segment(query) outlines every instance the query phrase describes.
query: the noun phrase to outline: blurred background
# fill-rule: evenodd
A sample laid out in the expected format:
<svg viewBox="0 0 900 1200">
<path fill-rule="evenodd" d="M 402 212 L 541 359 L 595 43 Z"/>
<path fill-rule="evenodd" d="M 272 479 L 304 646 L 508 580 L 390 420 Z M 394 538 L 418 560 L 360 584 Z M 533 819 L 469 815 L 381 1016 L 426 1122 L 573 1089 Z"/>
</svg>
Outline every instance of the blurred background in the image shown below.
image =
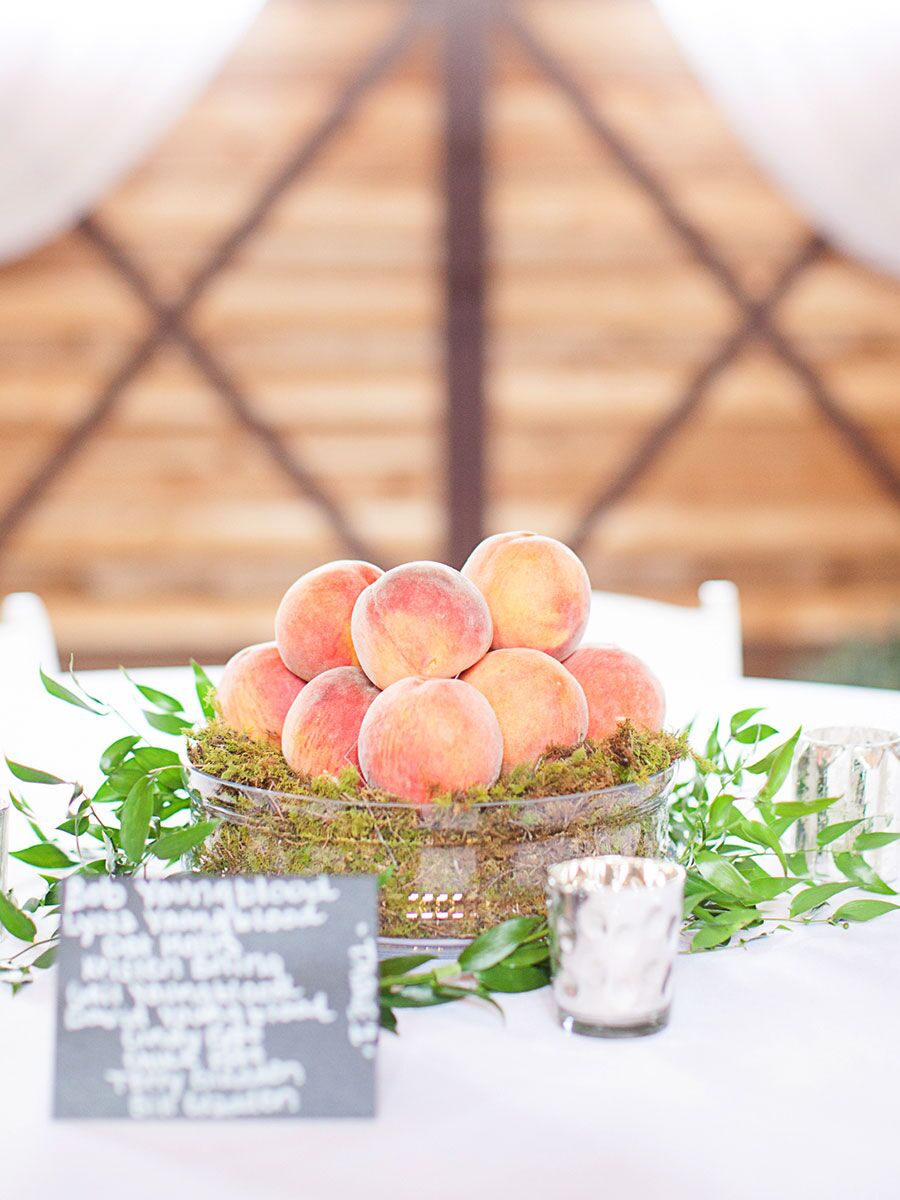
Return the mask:
<svg viewBox="0 0 900 1200">
<path fill-rule="evenodd" d="M 891 126 L 887 174 L 872 179 L 853 162 L 867 91 L 816 117 L 812 85 L 781 48 L 733 95 L 754 46 L 731 25 L 732 79 L 715 76 L 723 51 L 710 22 L 698 38 L 681 4 L 637 0 L 424 0 L 288 0 L 119 6 L 88 0 L 74 16 L 45 3 L 14 19 L 0 55 L 0 139 L 7 167 L 0 191 L 0 594 L 27 589 L 45 598 L 62 654 L 83 666 L 223 660 L 241 645 L 270 638 L 275 603 L 297 575 L 331 557 L 365 557 L 385 566 L 416 557 L 460 562 L 485 532 L 528 528 L 567 540 L 585 559 L 595 588 L 690 604 L 704 578 L 731 578 L 741 590 L 746 673 L 900 684 L 900 282 L 900 248 L 870 213 L 851 214 L 861 235 L 789 175 L 801 158 L 788 143 L 768 155 L 745 99 L 788 104 L 778 86 L 789 74 L 808 124 L 780 131 L 820 157 L 837 205 L 849 180 L 866 202 L 900 183 L 896 119 L 867 68 L 870 109 Z M 779 111 L 756 115 L 778 131 Z M 832 60 L 815 50 L 819 75 Z"/>
</svg>

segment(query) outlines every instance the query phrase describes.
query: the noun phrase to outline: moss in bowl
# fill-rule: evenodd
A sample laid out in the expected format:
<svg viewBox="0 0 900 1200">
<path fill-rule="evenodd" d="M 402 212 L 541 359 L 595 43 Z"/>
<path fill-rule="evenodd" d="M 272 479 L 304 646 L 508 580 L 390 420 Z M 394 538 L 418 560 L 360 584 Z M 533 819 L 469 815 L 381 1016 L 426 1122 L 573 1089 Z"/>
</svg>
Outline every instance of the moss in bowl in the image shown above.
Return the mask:
<svg viewBox="0 0 900 1200">
<path fill-rule="evenodd" d="M 416 806 L 366 785 L 352 766 L 336 780 L 324 775 L 310 780 L 295 775 L 277 749 L 253 741 L 216 721 L 195 733 L 189 745 L 192 780 L 204 810 L 225 819 L 198 854 L 198 869 L 219 873 L 372 873 L 380 876 L 381 936 L 423 939 L 471 936 L 510 916 L 542 912 L 545 867 L 562 859 L 589 854 L 616 853 L 655 856 L 667 853 L 667 800 L 676 761 L 687 753 L 686 739 L 663 733 L 649 733 L 626 722 L 606 741 L 548 751 L 535 767 L 517 767 L 490 788 L 477 788 L 457 795 L 436 795 L 430 805 Z"/>
</svg>

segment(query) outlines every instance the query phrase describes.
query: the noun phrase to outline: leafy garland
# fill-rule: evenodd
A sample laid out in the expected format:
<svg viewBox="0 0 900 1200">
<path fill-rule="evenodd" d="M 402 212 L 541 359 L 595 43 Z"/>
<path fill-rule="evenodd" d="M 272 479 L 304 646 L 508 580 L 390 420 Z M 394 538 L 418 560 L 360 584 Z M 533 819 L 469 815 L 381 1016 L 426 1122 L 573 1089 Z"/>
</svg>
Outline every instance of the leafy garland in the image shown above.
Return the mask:
<svg viewBox="0 0 900 1200">
<path fill-rule="evenodd" d="M 822 883 L 815 880 L 807 853 L 787 849 L 787 833 L 800 818 L 827 810 L 839 796 L 804 803 L 774 801 L 790 770 L 800 730 L 758 758 L 758 746 L 778 736 L 774 727 L 755 720 L 762 709 L 750 708 L 734 714 L 725 733 L 717 722 L 702 752 L 688 760 L 670 802 L 670 827 L 676 857 L 687 869 L 683 933 L 691 951 L 706 950 L 794 924 L 864 922 L 900 907 L 887 899 L 854 898 L 832 908 L 833 898 L 851 889 L 883 897 L 897 894 L 869 865 L 865 853 L 900 839 L 900 834 L 865 829 L 856 834 L 850 850 L 834 853 L 833 861 L 843 881 Z M 72 874 L 130 875 L 165 870 L 210 835 L 218 821 L 189 822 L 194 801 L 181 757 L 135 731 L 108 745 L 99 759 L 104 781 L 90 797 L 78 783 L 8 760 L 9 771 L 22 782 L 69 788 L 64 820 L 46 832 L 23 797 L 11 793 L 11 801 L 27 821 L 38 841 L 12 855 L 35 868 L 44 891 L 20 905 L 0 890 L 0 923 L 25 946 L 0 964 L 0 980 L 17 990 L 32 979 L 32 971 L 51 967 L 58 942 L 59 881 Z M 540 989 L 551 981 L 546 923 L 538 916 L 512 918 L 488 930 L 471 942 L 454 962 L 430 966 L 430 954 L 396 956 L 381 964 L 382 1027 L 396 1032 L 398 1010 L 477 998 L 499 1008 L 495 995 Z M 175 697 L 130 680 L 144 705 L 143 716 L 150 728 L 169 735 L 181 735 L 194 726 Z M 121 713 L 84 690 L 71 670 L 72 690 L 42 673 L 44 688 L 55 698 L 99 716 Z M 214 717 L 211 681 L 192 661 L 197 698 L 204 718 Z M 828 823 L 817 835 L 817 852 L 850 834 L 862 821 Z"/>
</svg>

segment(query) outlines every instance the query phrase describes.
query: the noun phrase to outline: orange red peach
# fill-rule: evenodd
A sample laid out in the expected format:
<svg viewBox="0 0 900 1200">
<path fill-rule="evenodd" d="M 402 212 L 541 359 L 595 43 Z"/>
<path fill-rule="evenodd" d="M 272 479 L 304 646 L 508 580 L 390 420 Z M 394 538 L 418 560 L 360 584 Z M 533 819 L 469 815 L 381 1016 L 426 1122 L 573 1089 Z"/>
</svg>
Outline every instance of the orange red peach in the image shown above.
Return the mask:
<svg viewBox="0 0 900 1200">
<path fill-rule="evenodd" d="M 614 733 L 619 723 L 626 719 L 653 731 L 661 729 L 665 714 L 665 698 L 662 685 L 647 665 L 634 655 L 616 646 L 582 646 L 564 660 L 563 665 L 581 685 L 587 700 L 589 717 L 587 736 L 593 740 L 599 740 Z"/>
<path fill-rule="evenodd" d="M 504 753 L 500 727 L 490 704 L 477 689 L 458 679 L 405 678 L 390 685 L 372 703 L 362 721 L 358 746 L 360 768 L 367 783 L 418 804 L 426 803 L 437 793 L 459 792 L 477 785 L 491 786 L 498 778 Z"/>
<path fill-rule="evenodd" d="M 352 641 L 362 670 L 381 689 L 407 677 L 453 678 L 481 658 L 490 646 L 492 634 L 491 619 L 487 603 L 476 587 L 458 572 L 438 562 L 414 562 L 389 570 L 359 595 L 353 610 L 351 624 Z"/>
<path fill-rule="evenodd" d="M 279 605 L 275 620 L 275 639 L 284 662 L 299 677 L 309 681 L 324 671 L 341 666 L 358 666 L 359 662 L 354 649 L 350 629 L 352 610 L 360 593 L 384 573 L 380 568 L 364 561 L 342 560 L 326 564 L 303 575 L 287 590 Z"/>
<path fill-rule="evenodd" d="M 323 774 L 337 775 L 348 766 L 359 767 L 357 745 L 360 727 L 368 708 L 380 692 L 357 667 L 337 667 L 319 674 L 304 687 L 291 706 L 284 721 L 281 744 L 284 757 L 291 768 L 299 774 L 313 777 Z"/>
<path fill-rule="evenodd" d="M 583 691 L 577 680 L 560 662 L 541 651 L 523 648 L 493 650 L 462 675 L 462 679 L 484 695 L 496 715 L 502 735 L 504 748 L 502 770 L 506 773 L 518 764 L 534 764 L 550 746 L 573 746 L 583 741 L 588 727 L 588 705 Z"/>
<path fill-rule="evenodd" d="M 563 659 L 577 646 L 587 625 L 591 599 L 590 581 L 584 566 L 572 550 L 556 539 L 524 531 L 498 534 L 484 540 L 472 553 L 462 569 L 462 574 L 478 588 L 487 601 L 493 624 L 492 648 L 530 648 L 540 650 L 558 659 Z"/>
<path fill-rule="evenodd" d="M 280 745 L 284 720 L 291 705 L 306 684 L 285 666 L 274 642 L 254 645 L 238 651 L 227 663 L 216 691 L 217 706 L 224 722 L 254 739 Z"/>
</svg>

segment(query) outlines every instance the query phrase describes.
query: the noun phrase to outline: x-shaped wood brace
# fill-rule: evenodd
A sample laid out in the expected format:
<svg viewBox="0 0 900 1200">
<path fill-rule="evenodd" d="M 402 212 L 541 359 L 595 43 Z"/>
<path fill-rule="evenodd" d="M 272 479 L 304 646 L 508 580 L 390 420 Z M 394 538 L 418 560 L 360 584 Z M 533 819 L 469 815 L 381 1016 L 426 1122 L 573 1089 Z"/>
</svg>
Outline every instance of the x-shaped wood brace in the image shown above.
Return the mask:
<svg viewBox="0 0 900 1200">
<path fill-rule="evenodd" d="M 345 88 L 332 109 L 268 183 L 246 215 L 208 257 L 173 305 L 161 301 L 149 279 L 119 243 L 94 218 L 85 218 L 78 227 L 140 298 L 154 318 L 153 325 L 110 380 L 82 419 L 69 431 L 0 518 L 0 550 L 49 487 L 111 413 L 122 394 L 168 338 L 177 342 L 248 433 L 256 438 L 282 472 L 317 505 L 353 554 L 374 561 L 377 555 L 355 532 L 343 510 L 285 445 L 277 429 L 258 415 L 238 384 L 186 322 L 195 303 L 264 220 L 275 203 L 315 161 L 336 132 L 351 119 L 365 95 L 380 82 L 407 49 L 433 6 L 426 0 L 417 0 Z M 775 324 L 774 311 L 794 282 L 820 255 L 825 245 L 818 236 L 810 236 L 787 264 L 763 299 L 754 300 L 707 238 L 678 208 L 665 186 L 601 114 L 578 83 L 508 4 L 499 4 L 496 14 L 541 72 L 557 87 L 589 130 L 639 188 L 651 199 L 665 222 L 738 306 L 742 317 L 715 352 L 699 368 L 674 407 L 657 423 L 617 475 L 600 490 L 568 540 L 576 550 L 584 546 L 596 521 L 631 491 L 701 402 L 715 378 L 721 374 L 751 340 L 762 339 L 803 384 L 815 406 L 838 431 L 890 497 L 900 501 L 900 474 L 865 429 L 834 399 L 820 375 Z"/>
</svg>

